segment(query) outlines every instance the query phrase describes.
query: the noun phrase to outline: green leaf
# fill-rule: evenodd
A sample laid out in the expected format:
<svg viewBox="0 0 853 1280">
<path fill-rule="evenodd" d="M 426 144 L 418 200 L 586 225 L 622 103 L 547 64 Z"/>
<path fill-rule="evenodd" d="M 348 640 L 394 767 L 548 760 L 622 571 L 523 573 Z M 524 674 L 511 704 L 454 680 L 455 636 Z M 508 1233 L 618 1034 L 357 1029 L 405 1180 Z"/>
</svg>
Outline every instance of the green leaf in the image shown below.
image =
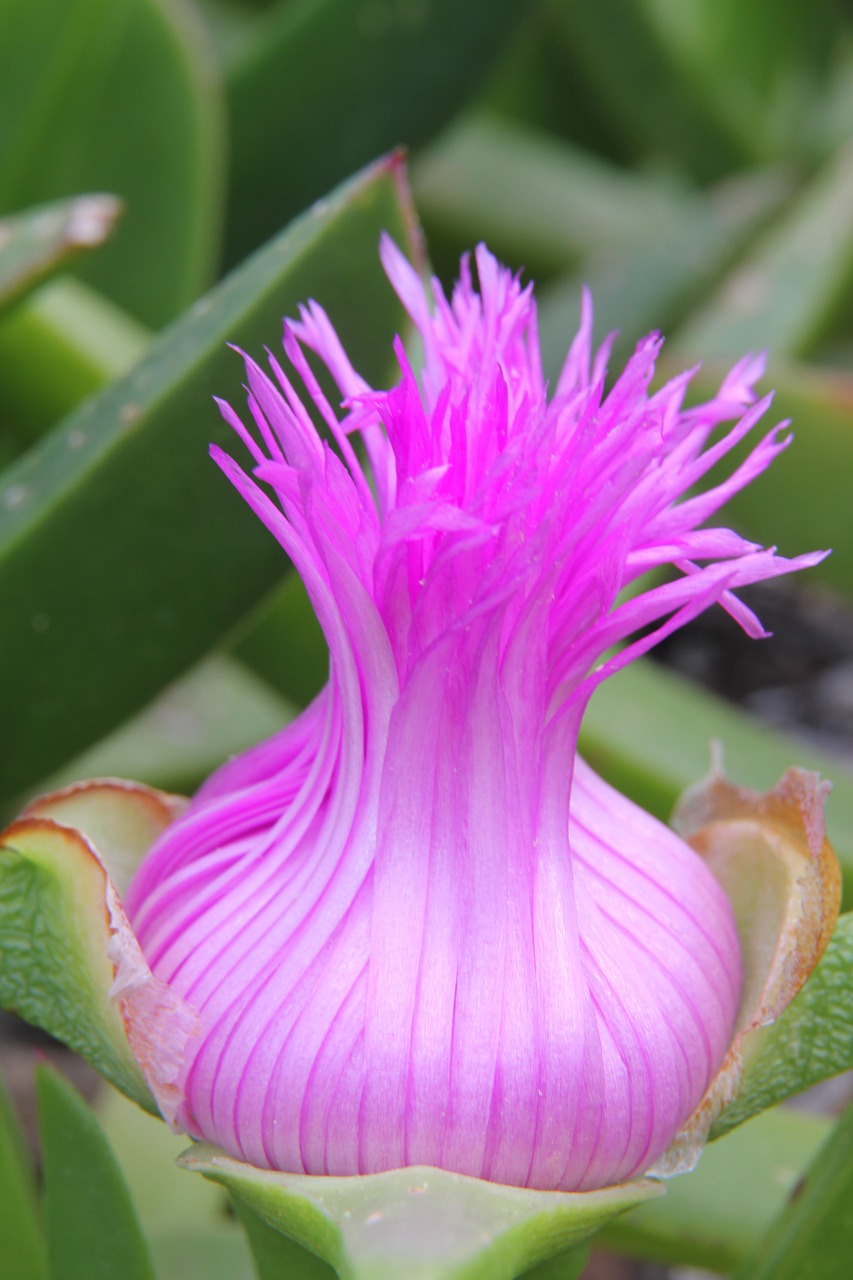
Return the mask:
<svg viewBox="0 0 853 1280">
<path fill-rule="evenodd" d="M 565 76 L 576 80 L 586 93 L 589 114 L 599 117 L 607 129 L 614 148 L 624 159 L 650 158 L 677 163 L 702 181 L 715 179 L 743 166 L 748 156 L 740 140 L 717 119 L 693 78 L 676 62 L 646 4 L 633 0 L 548 0 L 548 8 L 566 65 Z"/>
<path fill-rule="evenodd" d="M 602 253 L 586 259 L 576 275 L 558 280 L 537 293 L 544 372 L 551 380 L 557 379 L 579 320 L 581 283 L 589 285 L 594 303 L 595 339 L 599 342 L 612 332 L 618 332 L 609 368 L 618 370 L 632 354 L 637 341 L 653 330 L 670 333 L 715 283 L 752 236 L 780 206 L 790 191 L 790 176 L 780 170 L 753 173 L 725 183 L 707 195 L 682 201 L 679 214 L 664 235 L 657 235 L 632 252 L 606 244 Z M 647 179 L 622 179 L 640 184 Z M 633 209 L 633 202 L 628 199 L 626 208 Z"/>
<path fill-rule="evenodd" d="M 257 245 L 281 223 L 369 158 L 394 146 L 419 147 L 442 126 L 474 92 L 489 65 L 525 8 L 524 0 L 430 0 L 292 0 L 276 5 L 257 29 L 254 43 L 230 74 L 228 86 L 233 138 L 226 259 L 232 263 Z"/>
<path fill-rule="evenodd" d="M 72 831 L 34 829 L 25 840 L 19 836 L 14 846 L 0 848 L 0 1004 L 53 1034 L 82 1055 L 109 1080 L 145 1108 L 157 1110 L 130 1050 L 118 1006 L 108 998 L 114 974 L 107 952 L 109 937 L 104 871 Z"/>
<path fill-rule="evenodd" d="M 0 52 L 0 209 L 8 211 L 86 190 L 112 190 L 126 202 L 128 212 L 114 241 L 84 269 L 86 279 L 147 323 L 159 326 L 192 300 L 209 279 L 214 263 L 221 216 L 224 119 L 215 63 L 206 47 L 205 32 L 189 7 L 171 0 L 3 0 Z"/>
<path fill-rule="evenodd" d="M 598 1241 L 606 1248 L 669 1266 L 692 1266 L 727 1274 L 755 1248 L 761 1237 L 784 1206 L 807 1163 L 813 1158 L 831 1128 L 829 1119 L 809 1113 L 781 1108 L 761 1114 L 720 1142 L 706 1146 L 696 1171 L 667 1181 L 666 1195 L 628 1212 L 604 1227 Z"/>
<path fill-rule="evenodd" d="M 752 1034 L 749 1054 L 745 1062 L 743 1090 L 715 1121 L 711 1136 L 719 1137 L 759 1112 L 827 1078 L 853 1067 L 853 988 L 849 979 L 853 968 L 853 913 L 840 917 L 824 956 L 803 989 L 772 1026 Z"/>
<path fill-rule="evenodd" d="M 804 1180 L 794 1191 L 792 1198 L 769 1228 L 755 1255 L 738 1270 L 735 1280 L 847 1280 L 850 1274 L 850 1261 L 853 1254 L 853 1107 L 849 1107 L 810 1166 Z"/>
<path fill-rule="evenodd" d="M 302 581 L 296 573 L 291 573 L 283 585 L 249 622 L 234 649 L 234 654 L 273 686 L 280 693 L 300 707 L 306 706 L 327 682 L 329 670 L 328 647 Z"/>
<path fill-rule="evenodd" d="M 39 779 L 133 714 L 231 629 L 283 577 L 287 558 L 206 456 L 210 439 L 242 457 L 241 447 L 209 402 L 214 392 L 243 404 L 241 360 L 225 345 L 232 341 L 257 354 L 280 334 L 281 317 L 311 295 L 326 306 L 355 364 L 369 381 L 385 378 L 391 357 L 391 338 L 403 319 L 401 308 L 381 270 L 376 247 L 385 228 L 414 256 L 413 223 L 399 161 L 382 161 L 356 177 L 254 256 L 159 338 L 131 374 L 85 405 L 0 480 L 0 651 L 5 655 L 0 700 L 0 789 L 12 794 Z"/>
<path fill-rule="evenodd" d="M 175 1164 L 175 1158 L 186 1146 L 186 1136 L 172 1133 L 160 1119 L 145 1113 L 113 1089 L 104 1089 L 99 1097 L 97 1110 L 101 1126 L 118 1161 L 137 1212 L 144 1225 L 159 1280 L 257 1280 L 243 1231 L 230 1212 L 225 1189 L 199 1178 L 191 1178 Z"/>
<path fill-rule="evenodd" d="M 774 359 L 801 357 L 814 350 L 840 320 L 850 318 L 850 291 L 853 286 L 853 221 L 849 215 L 853 201 L 853 145 L 846 146 L 823 168 L 722 284 L 716 294 L 676 335 L 679 349 L 691 356 L 739 358 L 747 351 L 767 350 Z"/>
<path fill-rule="evenodd" d="M 433 242 L 435 230 L 467 247 L 484 238 L 493 252 L 514 265 L 522 265 L 535 276 L 568 269 L 586 254 L 646 249 L 695 212 L 701 201 L 678 183 L 638 176 L 550 136 L 476 114 L 455 126 L 415 164 L 413 181 L 417 202 Z"/>
<path fill-rule="evenodd" d="M 150 1247 L 158 1280 L 258 1280 L 258 1275 L 243 1233 L 237 1223 L 226 1226 L 207 1226 L 200 1228 L 189 1223 L 181 1229 L 172 1228 L 164 1231 L 149 1230 Z M 280 1272 L 276 1280 L 301 1280 L 298 1272 Z"/>
<path fill-rule="evenodd" d="M 67 1082 L 52 1069 L 42 1065 L 36 1074 L 44 1183 L 44 1210 L 51 1280 L 154 1280 L 154 1274 L 137 1218 L 117 1163 L 92 1111 Z"/>
<path fill-rule="evenodd" d="M 146 350 L 150 338 L 146 330 L 121 309 L 80 281 L 66 276 L 41 287 L 0 324 L 0 427 L 8 456 L 1 461 L 11 461 L 104 384 L 128 372 Z"/>
<path fill-rule="evenodd" d="M 845 874 L 845 902 L 850 902 L 853 885 L 853 778 L 845 762 L 763 726 L 745 713 L 648 659 L 642 659 L 603 683 L 595 693 L 581 725 L 581 753 L 606 779 L 645 808 L 666 820 L 682 791 L 708 772 L 712 740 L 721 743 L 727 775 L 739 784 L 766 791 L 792 763 L 821 773 L 834 784 L 827 808 L 827 830 Z"/>
<path fill-rule="evenodd" d="M 0 221 L 0 313 L 17 303 L 21 298 L 78 254 L 101 244 L 108 238 L 121 211 L 121 203 L 109 195 L 86 195 L 30 210 Z"/>
<path fill-rule="evenodd" d="M 403 1274 L 410 1280 L 509 1280 L 578 1243 L 619 1212 L 661 1193 L 658 1184 L 645 1180 L 586 1194 L 533 1191 L 499 1185 L 432 1168 L 411 1168 L 362 1177 L 315 1177 L 257 1170 L 228 1157 L 216 1148 L 202 1143 L 181 1156 L 182 1165 L 226 1186 L 242 1208 L 329 1264 L 343 1280 L 395 1280 Z"/>
<path fill-rule="evenodd" d="M 296 709 L 243 664 L 222 654 L 210 657 L 165 691 L 144 711 L 38 786 L 40 791 L 51 791 L 83 778 L 108 777 L 130 778 L 167 791 L 189 794 L 220 764 L 280 730 L 294 715 Z M 300 581 L 293 573 L 288 581 Z"/>
<path fill-rule="evenodd" d="M 838 6 L 831 0 L 751 0 L 746 6 L 741 0 L 693 0 L 689 7 L 680 0 L 637 0 L 682 78 L 694 86 L 708 112 L 725 132 L 737 140 L 744 153 L 759 160 L 809 151 L 811 122 L 837 54 L 846 42 L 840 38 Z"/>
<path fill-rule="evenodd" d="M 0 1207 L 0 1254 L 6 1274 L 17 1280 L 47 1280 L 45 1248 L 38 1217 L 33 1174 L 22 1135 L 0 1075 Z"/>
</svg>

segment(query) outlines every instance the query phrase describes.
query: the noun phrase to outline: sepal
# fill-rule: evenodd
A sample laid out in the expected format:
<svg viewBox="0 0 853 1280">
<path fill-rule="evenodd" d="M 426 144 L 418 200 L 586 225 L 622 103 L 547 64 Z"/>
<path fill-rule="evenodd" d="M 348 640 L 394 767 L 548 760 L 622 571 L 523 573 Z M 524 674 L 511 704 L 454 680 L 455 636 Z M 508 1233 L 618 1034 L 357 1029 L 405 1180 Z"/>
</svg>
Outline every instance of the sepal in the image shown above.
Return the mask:
<svg viewBox="0 0 853 1280">
<path fill-rule="evenodd" d="M 734 1039 L 726 1057 L 701 1102 L 651 1174 L 663 1177 L 692 1170 L 711 1131 L 726 1132 L 725 1113 L 743 1091 L 745 1062 L 751 1063 L 762 1050 L 761 1029 L 773 1023 L 799 992 L 824 953 L 838 917 L 841 895 L 840 866 L 825 834 L 823 809 L 830 785 L 813 773 L 797 768 L 788 769 L 776 786 L 764 795 L 729 783 L 716 760 L 708 777 L 685 792 L 672 818 L 677 831 L 701 854 L 726 891 L 734 910 L 742 952 L 743 986 Z"/>
<path fill-rule="evenodd" d="M 598 1191 L 581 1193 L 545 1192 L 501 1185 L 429 1167 L 412 1167 L 379 1174 L 348 1177 L 321 1177 L 272 1172 L 241 1163 L 210 1144 L 198 1144 L 179 1157 L 179 1164 L 225 1186 L 238 1205 L 330 1265 L 343 1280 L 463 1280 L 512 1280 L 537 1264 L 570 1249 L 618 1214 L 662 1193 L 659 1185 L 647 1178 Z"/>
<path fill-rule="evenodd" d="M 150 1058 L 151 1028 L 155 1018 L 173 1010 L 175 999 L 150 973 L 122 909 L 116 886 L 124 886 L 152 842 L 180 811 L 184 801 L 140 785 L 113 780 L 95 780 L 38 799 L 0 835 L 0 1003 L 60 1039 L 85 1058 L 116 1087 L 147 1110 L 157 1113 L 152 1088 L 165 1115 L 169 1108 L 169 1082 L 162 1077 L 175 1067 L 160 1062 L 155 1073 L 146 1062 Z"/>
</svg>

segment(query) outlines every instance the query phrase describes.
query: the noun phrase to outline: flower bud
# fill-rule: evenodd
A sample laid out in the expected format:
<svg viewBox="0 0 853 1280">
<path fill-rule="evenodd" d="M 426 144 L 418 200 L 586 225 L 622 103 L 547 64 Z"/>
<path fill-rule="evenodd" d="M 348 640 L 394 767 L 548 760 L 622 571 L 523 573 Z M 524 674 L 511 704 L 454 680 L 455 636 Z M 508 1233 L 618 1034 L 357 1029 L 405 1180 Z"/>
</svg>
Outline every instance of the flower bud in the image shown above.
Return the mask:
<svg viewBox="0 0 853 1280">
<path fill-rule="evenodd" d="M 255 460 L 252 477 L 215 448 L 216 460 L 300 572 L 329 646 L 329 682 L 313 704 L 274 738 L 224 766 L 158 840 L 134 877 L 124 905 L 150 968 L 194 1019 L 171 1084 L 177 1124 L 255 1166 L 341 1176 L 425 1164 L 515 1186 L 581 1191 L 621 1182 L 653 1165 L 697 1107 L 731 1046 L 741 993 L 741 957 L 732 906 L 718 881 L 690 845 L 601 781 L 577 755 L 578 724 L 597 684 L 714 602 L 723 605 L 752 636 L 763 631 L 733 589 L 816 563 L 820 553 L 787 560 L 706 521 L 788 444 L 779 427 L 764 435 L 728 478 L 698 492 L 699 481 L 755 427 L 770 402 L 752 393 L 763 362 L 748 357 L 733 369 L 712 401 L 684 409 L 689 372 L 650 392 L 660 337 L 648 336 L 607 390 L 608 343 L 592 353 L 590 300 L 554 390 L 543 382 L 532 294 L 480 247 L 476 290 L 466 260 L 451 300 L 435 282 L 430 293 L 388 240 L 382 261 L 419 334 L 424 363 L 416 373 L 398 341 L 399 381 L 388 391 L 371 390 L 353 369 L 325 313 L 312 303 L 284 331 L 289 373 L 271 356 L 269 374 L 246 357 L 250 431 L 227 404 L 220 408 Z M 342 415 L 329 403 L 305 355 L 323 361 L 343 395 Z M 663 568 L 642 590 L 623 590 Z M 319 434 L 306 402 L 328 430 Z"/>
</svg>

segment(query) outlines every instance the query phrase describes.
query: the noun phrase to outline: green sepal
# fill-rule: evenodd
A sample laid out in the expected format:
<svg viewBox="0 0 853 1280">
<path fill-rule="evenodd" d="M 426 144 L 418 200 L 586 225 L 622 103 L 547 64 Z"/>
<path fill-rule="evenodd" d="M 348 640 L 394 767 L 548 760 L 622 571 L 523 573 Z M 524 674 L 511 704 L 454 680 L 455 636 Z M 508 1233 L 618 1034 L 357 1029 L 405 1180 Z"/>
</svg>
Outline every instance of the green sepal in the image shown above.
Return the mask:
<svg viewBox="0 0 853 1280">
<path fill-rule="evenodd" d="M 57 1037 L 83 1056 L 122 1092 L 152 1113 L 158 1112 L 129 1044 L 120 1003 L 110 998 L 115 968 L 109 952 L 115 926 L 108 900 L 108 874 L 120 890 L 157 834 L 175 816 L 176 804 L 168 797 L 128 783 L 82 784 L 39 801 L 0 836 L 0 1004 Z M 107 865 L 94 851 L 106 851 Z"/>
<path fill-rule="evenodd" d="M 804 988 L 772 1026 L 755 1033 L 750 1052 L 745 1059 L 742 1092 L 717 1118 L 710 1137 L 719 1137 L 759 1112 L 853 1066 L 853 990 L 849 979 L 853 968 L 853 913 L 840 917 L 823 957 Z"/>
<path fill-rule="evenodd" d="M 643 1180 L 592 1192 L 571 1194 L 504 1186 L 433 1168 L 415 1167 L 360 1177 L 320 1177 L 264 1171 L 235 1160 L 209 1144 L 199 1144 L 180 1157 L 180 1164 L 226 1186 L 243 1214 L 249 1213 L 327 1263 L 342 1280 L 395 1280 L 404 1274 L 408 1280 L 511 1280 L 582 1241 L 615 1215 L 663 1192 L 659 1183 Z"/>
</svg>

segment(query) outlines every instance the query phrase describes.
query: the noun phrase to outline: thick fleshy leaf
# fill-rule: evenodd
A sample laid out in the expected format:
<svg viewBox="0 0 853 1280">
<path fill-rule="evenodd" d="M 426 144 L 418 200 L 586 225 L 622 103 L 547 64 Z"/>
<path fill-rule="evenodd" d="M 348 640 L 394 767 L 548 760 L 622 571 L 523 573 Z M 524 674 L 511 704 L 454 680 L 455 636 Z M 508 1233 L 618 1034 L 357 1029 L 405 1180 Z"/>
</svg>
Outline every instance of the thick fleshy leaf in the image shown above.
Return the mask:
<svg viewBox="0 0 853 1280">
<path fill-rule="evenodd" d="M 106 871 L 89 840 L 62 820 L 84 822 L 88 832 L 100 835 L 111 856 L 110 871 L 123 878 L 157 833 L 176 815 L 172 798 L 126 783 L 89 783 L 45 798 L 0 835 L 0 1004 L 53 1034 L 89 1060 L 110 1081 L 145 1108 L 156 1109 L 128 1041 L 123 1018 L 126 1002 L 110 999 L 116 974 L 111 942 L 122 921 L 120 906 L 112 900 Z"/>
<path fill-rule="evenodd" d="M 0 1207 L 0 1255 L 5 1273 L 17 1280 L 47 1280 L 45 1248 L 38 1217 L 34 1177 L 24 1140 L 0 1074 Z"/>
<path fill-rule="evenodd" d="M 132 373 L 79 410 L 5 475 L 0 492 L 0 642 L 6 675 L 2 685 L 2 787 L 8 794 L 31 784 L 127 718 L 221 638 L 283 575 L 282 551 L 250 520 L 207 458 L 208 443 L 231 435 L 209 404 L 212 392 L 236 395 L 242 369 L 227 342 L 257 349 L 280 330 L 281 318 L 307 297 L 315 297 L 339 318 L 353 356 L 366 375 L 381 382 L 402 312 L 375 262 L 379 232 L 389 228 L 416 252 L 401 163 L 393 159 L 371 167 L 312 210 L 235 272 L 159 339 Z"/>
<path fill-rule="evenodd" d="M 278 226 L 370 157 L 396 146 L 418 147 L 436 132 L 471 95 L 525 7 L 524 0 L 432 0 L 429 4 L 355 0 L 293 0 L 275 5 L 228 77 L 233 142 L 226 257 L 232 263 L 256 246 Z"/>
<path fill-rule="evenodd" d="M 755 1033 L 745 1061 L 743 1091 L 719 1116 L 712 1131 L 712 1137 L 720 1136 L 757 1113 L 827 1078 L 853 1067 L 853 995 L 849 977 L 853 969 L 853 913 L 840 918 L 823 958 L 805 988 L 771 1027 Z"/>
<path fill-rule="evenodd" d="M 190 8 L 156 0 L 4 0 L 0 62 L 0 209 L 8 211 L 86 190 L 112 190 L 127 203 L 127 214 L 113 243 L 85 268 L 85 277 L 148 324 L 160 325 L 190 303 L 210 277 L 219 237 L 222 201 L 223 110 L 215 63 Z"/>
<path fill-rule="evenodd" d="M 728 358 L 745 350 L 767 350 L 773 360 L 807 355 L 831 330 L 834 323 L 849 316 L 849 300 L 853 274 L 853 225 L 849 216 L 853 197 L 853 143 L 840 150 L 818 174 L 726 279 L 712 299 L 674 336 L 679 350 L 687 354 Z"/>
<path fill-rule="evenodd" d="M 79 253 L 95 247 L 108 238 L 121 211 L 121 202 L 109 195 L 86 195 L 34 209 L 0 221 L 0 312 L 9 307 Z"/>
<path fill-rule="evenodd" d="M 752 1251 L 785 1203 L 805 1168 L 827 1136 L 832 1124 L 826 1117 L 780 1107 L 759 1116 L 721 1142 L 707 1146 L 696 1170 L 688 1176 L 668 1181 L 667 1194 L 614 1220 L 604 1228 L 599 1241 L 604 1247 L 665 1265 L 703 1268 L 728 1275 Z"/>
<path fill-rule="evenodd" d="M 783 1208 L 753 1257 L 738 1270 L 735 1280 L 848 1280 L 853 1249 L 853 1106 L 844 1114 L 812 1163 L 803 1182 L 795 1189 L 791 1202 Z"/>
<path fill-rule="evenodd" d="M 650 660 L 639 660 L 599 687 L 587 710 L 581 728 L 581 752 L 615 787 L 658 816 L 668 818 L 680 793 L 708 770 L 712 741 L 720 742 L 726 772 L 758 790 L 770 787 L 793 759 L 831 781 L 834 787 L 827 808 L 827 830 L 845 873 L 848 895 L 853 889 L 853 779 L 844 761 L 768 728 L 730 704 Z"/>
<path fill-rule="evenodd" d="M 51 1280 L 154 1280 L 154 1272 L 136 1215 L 118 1165 L 92 1111 L 66 1081 L 50 1067 L 40 1066 L 37 1077 L 41 1147 L 44 1182 L 44 1215 Z"/>
<path fill-rule="evenodd" d="M 180 1158 L 183 1165 L 227 1186 L 234 1199 L 266 1223 L 327 1262 L 343 1280 L 394 1280 L 401 1275 L 420 1280 L 512 1280 L 537 1263 L 568 1249 L 618 1213 L 660 1193 L 660 1186 L 647 1180 L 584 1194 L 541 1192 L 503 1186 L 431 1168 L 409 1168 L 382 1174 L 351 1178 L 313 1177 L 261 1171 L 232 1159 L 207 1144 L 199 1144 Z"/>
</svg>

